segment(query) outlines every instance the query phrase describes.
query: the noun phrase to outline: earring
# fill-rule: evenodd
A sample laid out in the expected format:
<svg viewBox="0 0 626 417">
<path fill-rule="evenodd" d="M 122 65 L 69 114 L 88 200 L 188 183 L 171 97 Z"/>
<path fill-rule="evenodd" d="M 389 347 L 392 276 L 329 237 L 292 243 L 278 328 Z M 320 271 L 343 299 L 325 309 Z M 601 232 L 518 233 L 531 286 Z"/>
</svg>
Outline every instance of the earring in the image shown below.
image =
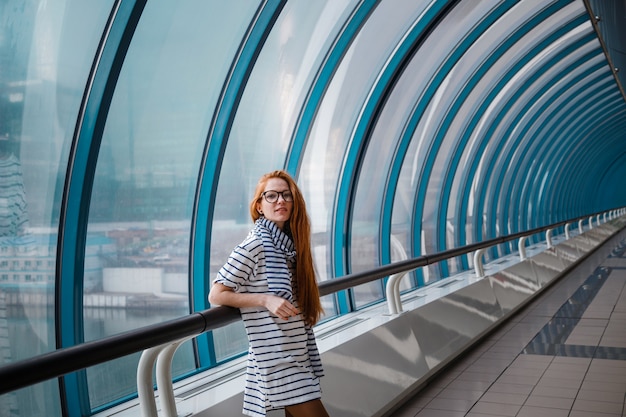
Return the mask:
<svg viewBox="0 0 626 417">
<path fill-rule="evenodd" d="M 260 210 L 258 210 L 258 213 L 261 215 L 263 215 L 263 212 Z"/>
</svg>

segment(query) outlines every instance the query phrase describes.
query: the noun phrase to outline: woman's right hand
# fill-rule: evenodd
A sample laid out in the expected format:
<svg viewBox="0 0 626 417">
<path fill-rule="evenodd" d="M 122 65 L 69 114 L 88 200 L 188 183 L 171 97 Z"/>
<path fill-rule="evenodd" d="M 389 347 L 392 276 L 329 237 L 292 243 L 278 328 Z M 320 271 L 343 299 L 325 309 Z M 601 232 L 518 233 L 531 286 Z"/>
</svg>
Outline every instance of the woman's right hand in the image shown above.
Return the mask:
<svg viewBox="0 0 626 417">
<path fill-rule="evenodd" d="M 264 304 L 267 309 L 272 313 L 282 319 L 287 320 L 292 317 L 300 313 L 298 309 L 291 303 L 287 300 L 281 297 L 270 294 L 266 294 L 266 299 Z"/>
</svg>

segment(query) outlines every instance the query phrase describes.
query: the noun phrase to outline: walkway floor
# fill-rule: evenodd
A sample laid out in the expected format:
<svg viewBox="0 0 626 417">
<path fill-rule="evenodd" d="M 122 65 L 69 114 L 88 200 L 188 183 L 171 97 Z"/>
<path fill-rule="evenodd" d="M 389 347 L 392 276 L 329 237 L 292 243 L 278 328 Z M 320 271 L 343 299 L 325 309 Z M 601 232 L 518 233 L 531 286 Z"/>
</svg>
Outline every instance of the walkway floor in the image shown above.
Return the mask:
<svg viewBox="0 0 626 417">
<path fill-rule="evenodd" d="M 626 239 L 607 258 L 598 260 L 599 266 L 586 272 L 574 272 L 563 278 L 517 314 L 508 322 L 438 376 L 399 410 L 393 413 L 393 417 L 485 417 L 502 416 L 525 417 L 626 417 Z"/>
</svg>

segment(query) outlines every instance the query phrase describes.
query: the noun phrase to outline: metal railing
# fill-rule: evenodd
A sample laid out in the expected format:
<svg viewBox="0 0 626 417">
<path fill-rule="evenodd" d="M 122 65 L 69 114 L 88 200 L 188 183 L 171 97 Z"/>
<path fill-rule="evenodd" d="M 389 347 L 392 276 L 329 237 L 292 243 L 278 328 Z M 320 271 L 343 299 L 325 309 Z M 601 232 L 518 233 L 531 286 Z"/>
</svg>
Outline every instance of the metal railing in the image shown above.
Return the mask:
<svg viewBox="0 0 626 417">
<path fill-rule="evenodd" d="M 157 361 L 157 386 L 160 392 L 163 411 L 165 416 L 176 416 L 171 374 L 171 360 L 177 348 L 184 342 L 205 332 L 225 326 L 240 319 L 239 310 L 231 307 L 214 307 L 179 318 L 129 331 L 116 335 L 39 355 L 28 359 L 0 366 L 0 395 L 128 355 L 143 351 L 138 368 L 138 391 L 143 415 L 157 415 L 152 382 L 152 370 Z M 569 226 L 577 221 L 581 234 L 583 221 L 588 218 L 590 228 L 593 228 L 593 216 L 600 225 L 600 217 L 611 220 L 626 213 L 626 209 L 616 209 L 553 224 L 440 252 L 411 259 L 406 259 L 366 271 L 319 283 L 320 296 L 324 296 L 386 277 L 393 282 L 387 292 L 388 302 L 391 297 L 399 305 L 399 279 L 408 272 L 418 268 L 481 250 L 517 239 L 521 239 L 565 225 L 565 235 L 569 238 Z"/>
</svg>

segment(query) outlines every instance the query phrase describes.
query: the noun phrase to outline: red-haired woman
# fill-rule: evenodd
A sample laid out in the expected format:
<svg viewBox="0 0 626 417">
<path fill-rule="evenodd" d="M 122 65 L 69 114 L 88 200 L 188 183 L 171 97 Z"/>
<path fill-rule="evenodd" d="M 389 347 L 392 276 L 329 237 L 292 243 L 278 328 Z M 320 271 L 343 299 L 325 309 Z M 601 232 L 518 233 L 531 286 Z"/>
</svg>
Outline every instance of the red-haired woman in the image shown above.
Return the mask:
<svg viewBox="0 0 626 417">
<path fill-rule="evenodd" d="M 250 205 L 250 213 L 255 224 L 247 238 L 233 250 L 226 264 L 220 269 L 209 294 L 210 304 L 236 307 L 240 309 L 249 340 L 248 365 L 244 395 L 243 413 L 250 416 L 265 416 L 267 410 L 284 408 L 286 417 L 322 417 L 329 416 L 321 401 L 320 377 L 324 375 L 312 327 L 320 318 L 322 311 L 310 246 L 310 224 L 304 199 L 297 185 L 290 175 L 284 171 L 274 171 L 261 177 Z"/>
</svg>

